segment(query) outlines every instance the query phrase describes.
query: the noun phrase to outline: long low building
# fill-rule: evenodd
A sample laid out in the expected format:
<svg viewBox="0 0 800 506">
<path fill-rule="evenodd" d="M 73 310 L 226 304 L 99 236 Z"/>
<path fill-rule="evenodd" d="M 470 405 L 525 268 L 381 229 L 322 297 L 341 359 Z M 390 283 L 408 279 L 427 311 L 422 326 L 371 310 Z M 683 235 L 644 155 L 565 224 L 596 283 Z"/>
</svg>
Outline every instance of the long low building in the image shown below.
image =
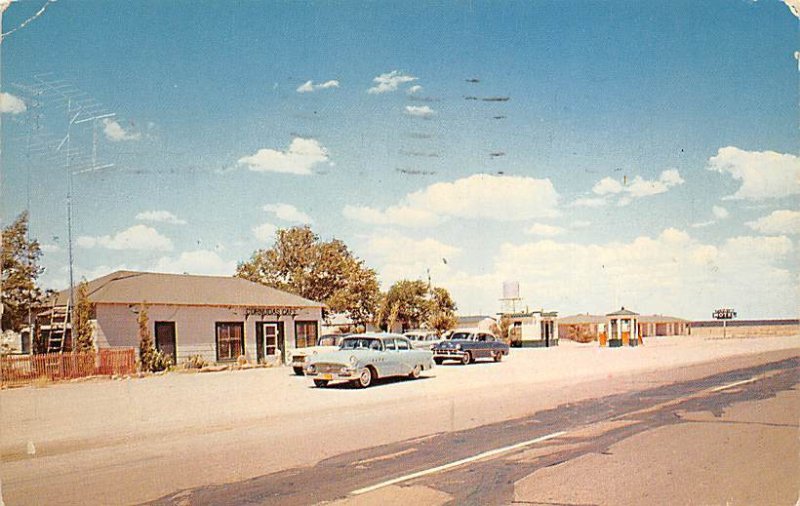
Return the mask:
<svg viewBox="0 0 800 506">
<path fill-rule="evenodd" d="M 133 347 L 138 349 L 138 315 L 143 306 L 147 306 L 148 324 L 156 347 L 179 363 L 197 355 L 207 362 L 222 363 L 236 361 L 241 356 L 251 363 L 284 362 L 288 350 L 315 345 L 319 332 L 323 304 L 240 278 L 230 277 L 183 275 L 128 271 L 118 271 L 88 282 L 89 298 L 94 305 L 95 343 L 98 348 Z M 56 293 L 53 308 L 65 308 L 69 298 L 69 290 Z M 38 318 L 43 328 L 47 329 L 48 312 Z"/>
<path fill-rule="evenodd" d="M 605 327 L 608 323 L 608 315 L 594 315 L 586 313 L 562 317 L 557 320 L 559 337 L 579 342 L 599 341 L 601 333 L 606 331 Z M 637 324 L 636 335 L 642 338 L 656 336 L 689 335 L 689 321 L 675 317 L 663 315 L 637 315 Z"/>
<path fill-rule="evenodd" d="M 729 320 L 723 326 L 723 321 L 719 320 L 703 321 L 691 321 L 690 326 L 690 335 L 714 338 L 721 338 L 726 337 L 730 338 L 753 337 L 783 336 L 800 335 L 800 319 L 773 319 L 769 320 Z"/>
</svg>

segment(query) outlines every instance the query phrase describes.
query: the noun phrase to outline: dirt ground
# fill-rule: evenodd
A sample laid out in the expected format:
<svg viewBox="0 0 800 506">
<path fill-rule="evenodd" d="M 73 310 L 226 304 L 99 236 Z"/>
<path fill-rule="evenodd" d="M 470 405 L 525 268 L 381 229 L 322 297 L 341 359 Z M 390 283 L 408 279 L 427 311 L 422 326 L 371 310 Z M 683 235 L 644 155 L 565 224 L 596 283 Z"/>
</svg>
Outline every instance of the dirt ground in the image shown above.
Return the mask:
<svg viewBox="0 0 800 506">
<path fill-rule="evenodd" d="M 41 503 L 56 499 L 62 503 L 128 503 L 146 501 L 187 487 L 240 480 L 295 466 L 308 465 L 338 453 L 436 433 L 462 429 L 527 415 L 554 404 L 582 396 L 596 396 L 649 386 L 648 371 L 668 371 L 676 382 L 693 376 L 695 364 L 717 361 L 731 362 L 757 353 L 800 349 L 800 336 L 744 339 L 713 340 L 683 336 L 647 339 L 642 347 L 612 349 L 563 341 L 559 347 L 546 349 L 514 349 L 505 362 L 438 366 L 418 381 L 385 381 L 365 390 L 338 387 L 317 389 L 308 378 L 294 376 L 288 367 L 200 374 L 175 373 L 141 379 L 105 380 L 0 391 L 0 441 L 2 493 L 9 504 Z M 84 487 L 79 476 L 89 476 L 93 487 Z"/>
</svg>

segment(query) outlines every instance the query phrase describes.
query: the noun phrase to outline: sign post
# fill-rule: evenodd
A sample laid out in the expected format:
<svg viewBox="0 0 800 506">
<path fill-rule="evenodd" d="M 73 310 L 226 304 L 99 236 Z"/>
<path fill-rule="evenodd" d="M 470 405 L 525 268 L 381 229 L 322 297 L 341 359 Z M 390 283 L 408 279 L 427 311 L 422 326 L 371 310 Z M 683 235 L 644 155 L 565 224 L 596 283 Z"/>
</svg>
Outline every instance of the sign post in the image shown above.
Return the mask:
<svg viewBox="0 0 800 506">
<path fill-rule="evenodd" d="M 735 310 L 731 308 L 721 308 L 713 311 L 712 316 L 715 319 L 723 321 L 723 338 L 726 338 L 726 321 L 734 318 L 738 315 Z"/>
</svg>

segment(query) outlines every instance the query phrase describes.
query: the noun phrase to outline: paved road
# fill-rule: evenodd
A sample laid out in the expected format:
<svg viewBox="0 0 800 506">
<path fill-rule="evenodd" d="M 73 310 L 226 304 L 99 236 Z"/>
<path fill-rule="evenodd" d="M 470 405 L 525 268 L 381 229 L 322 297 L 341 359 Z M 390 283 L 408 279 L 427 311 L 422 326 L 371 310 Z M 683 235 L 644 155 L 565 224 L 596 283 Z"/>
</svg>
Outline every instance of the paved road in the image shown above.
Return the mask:
<svg viewBox="0 0 800 506">
<path fill-rule="evenodd" d="M 336 455 L 312 466 L 290 469 L 234 483 L 189 489 L 160 498 L 152 504 L 263 504 L 301 505 L 332 501 L 357 504 L 529 504 L 570 505 L 647 503 L 669 504 L 795 504 L 800 483 L 800 461 L 797 438 L 800 415 L 800 358 L 792 357 L 716 373 L 700 378 L 559 405 L 525 417 Z"/>
</svg>

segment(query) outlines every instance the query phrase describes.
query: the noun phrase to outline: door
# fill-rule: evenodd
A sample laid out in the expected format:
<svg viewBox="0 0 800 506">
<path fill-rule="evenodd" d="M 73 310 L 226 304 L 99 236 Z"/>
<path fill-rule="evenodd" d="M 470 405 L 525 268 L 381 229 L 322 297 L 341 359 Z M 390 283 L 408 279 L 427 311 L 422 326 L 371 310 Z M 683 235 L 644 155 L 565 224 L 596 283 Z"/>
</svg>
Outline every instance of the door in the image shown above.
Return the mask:
<svg viewBox="0 0 800 506">
<path fill-rule="evenodd" d="M 264 352 L 265 357 L 275 357 L 282 354 L 282 346 L 280 346 L 279 338 L 278 323 L 263 323 L 263 330 Z"/>
<path fill-rule="evenodd" d="M 176 343 L 176 331 L 175 322 L 155 322 L 155 348 L 160 351 L 167 357 L 171 357 L 173 364 L 177 364 Z"/>
</svg>

